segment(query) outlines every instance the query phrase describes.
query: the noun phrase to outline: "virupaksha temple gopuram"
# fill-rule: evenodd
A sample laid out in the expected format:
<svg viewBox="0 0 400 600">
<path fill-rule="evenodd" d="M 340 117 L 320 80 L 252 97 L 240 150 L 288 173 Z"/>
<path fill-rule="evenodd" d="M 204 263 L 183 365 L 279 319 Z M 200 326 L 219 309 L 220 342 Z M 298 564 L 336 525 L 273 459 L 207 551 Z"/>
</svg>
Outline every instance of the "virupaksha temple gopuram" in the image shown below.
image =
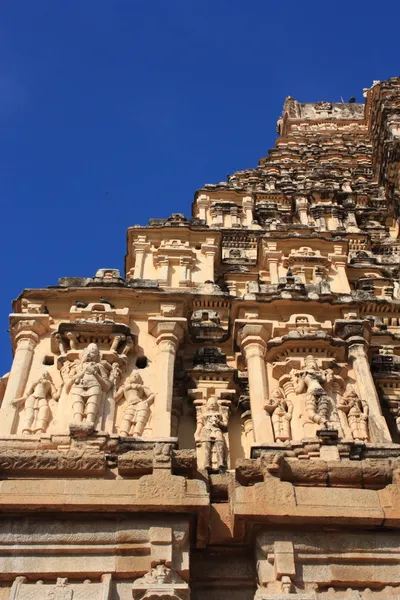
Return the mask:
<svg viewBox="0 0 400 600">
<path fill-rule="evenodd" d="M 195 193 L 191 219 L 179 214 L 128 228 L 124 276 L 116 268 L 100 268 L 92 277 L 66 277 L 43 289 L 25 289 L 12 305 L 10 328 L 14 357 L 9 373 L 1 377 L 0 458 L 0 600 L 400 600 L 400 77 L 374 82 L 364 93 L 365 101 L 302 103 L 288 96 L 277 124 L 278 137 L 274 148 L 253 168 L 233 173 L 222 183 L 207 185 Z"/>
</svg>

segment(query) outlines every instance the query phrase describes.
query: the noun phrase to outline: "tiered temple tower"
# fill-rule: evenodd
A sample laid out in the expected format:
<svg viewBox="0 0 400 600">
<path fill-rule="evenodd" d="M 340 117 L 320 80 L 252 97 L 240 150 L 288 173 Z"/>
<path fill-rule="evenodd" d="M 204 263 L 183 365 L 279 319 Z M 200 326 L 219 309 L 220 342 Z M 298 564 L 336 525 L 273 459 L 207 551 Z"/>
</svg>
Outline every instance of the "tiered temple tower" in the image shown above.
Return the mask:
<svg viewBox="0 0 400 600">
<path fill-rule="evenodd" d="M 14 303 L 10 321 L 14 358 L 10 373 L 1 378 L 0 439 L 0 600 L 159 600 L 291 600 L 400 599 L 400 233 L 400 78 L 394 78 L 365 90 L 366 104 L 285 101 L 275 146 L 256 168 L 234 173 L 223 183 L 205 186 L 195 194 L 191 219 L 179 214 L 128 229 L 125 277 L 117 269 L 101 269 L 91 278 L 61 277 L 57 286 L 25 290 Z"/>
</svg>

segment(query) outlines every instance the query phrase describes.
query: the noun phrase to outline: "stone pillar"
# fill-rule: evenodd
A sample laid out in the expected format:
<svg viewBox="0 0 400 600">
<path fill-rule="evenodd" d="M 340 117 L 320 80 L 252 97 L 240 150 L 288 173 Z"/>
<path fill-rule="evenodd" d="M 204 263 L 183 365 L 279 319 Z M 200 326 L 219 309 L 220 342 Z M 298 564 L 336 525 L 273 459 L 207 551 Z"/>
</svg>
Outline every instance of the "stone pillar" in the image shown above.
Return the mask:
<svg viewBox="0 0 400 600">
<path fill-rule="evenodd" d="M 17 410 L 11 403 L 23 395 L 29 376 L 35 349 L 41 335 L 48 329 L 49 321 L 48 315 L 36 315 L 30 319 L 28 314 L 22 315 L 11 315 L 11 331 L 15 338 L 15 350 L 13 362 L 2 404 L 0 422 L 0 431 L 3 433 L 13 433 L 13 429 Z"/>
<path fill-rule="evenodd" d="M 176 352 L 185 330 L 186 326 L 186 319 L 182 318 L 171 319 L 154 317 L 149 319 L 149 331 L 156 339 L 159 351 L 156 360 L 156 364 L 158 377 L 157 386 L 158 391 L 154 402 L 152 424 L 152 437 L 171 437 L 171 431 L 172 406 L 174 369 Z"/>
<path fill-rule="evenodd" d="M 158 273 L 158 278 L 159 283 L 164 285 L 168 285 L 169 271 L 169 258 L 164 256 L 159 258 L 158 267 L 160 269 L 160 273 Z"/>
<path fill-rule="evenodd" d="M 271 284 L 279 284 L 279 279 L 278 264 L 282 257 L 282 252 L 278 251 L 267 251 L 264 256 L 267 260 L 268 268 L 270 276 L 270 280 Z"/>
<path fill-rule="evenodd" d="M 377 392 L 371 372 L 370 367 L 367 350 L 371 327 L 367 321 L 349 320 L 336 320 L 334 327 L 335 334 L 346 340 L 348 345 L 348 351 L 349 361 L 353 368 L 360 398 L 367 402 L 369 410 L 368 426 L 373 443 L 391 443 L 392 439 L 385 419 L 382 414 L 379 398 Z"/>
<path fill-rule="evenodd" d="M 209 207 L 210 201 L 208 196 L 202 194 L 197 198 L 196 203 L 196 204 L 198 208 L 198 218 L 207 221 L 207 208 Z"/>
<path fill-rule="evenodd" d="M 244 221 L 243 225 L 249 227 L 252 225 L 253 219 L 254 200 L 251 196 L 247 196 L 243 198 L 242 203 L 244 215 Z"/>
<path fill-rule="evenodd" d="M 148 243 L 145 236 L 139 236 L 133 243 L 134 253 L 135 251 L 135 265 L 134 269 L 133 278 L 138 279 L 142 279 L 143 277 L 144 260 L 145 252 L 149 247 Z"/>
<path fill-rule="evenodd" d="M 211 280 L 209 281 L 214 281 L 214 269 L 215 257 L 218 247 L 215 243 L 215 239 L 207 239 L 205 243 L 202 244 L 201 249 L 206 258 L 206 262 L 204 270 L 204 281 Z"/>
<path fill-rule="evenodd" d="M 236 205 L 235 207 L 231 207 L 230 212 L 231 221 L 231 225 L 232 227 L 236 227 L 240 225 L 238 212 L 238 208 Z"/>
<path fill-rule="evenodd" d="M 180 259 L 180 279 L 179 284 L 183 286 L 191 285 L 192 273 L 191 274 L 192 258 L 182 257 Z"/>
<path fill-rule="evenodd" d="M 369 410 L 368 424 L 373 443 L 383 443 L 392 442 L 391 436 L 386 421 L 382 414 L 379 398 L 376 389 L 370 369 L 369 361 L 365 342 L 358 341 L 349 343 L 349 358 L 352 363 L 353 368 L 358 387 L 360 398 L 364 399 L 368 404 Z"/>
<path fill-rule="evenodd" d="M 265 360 L 266 348 L 266 342 L 269 336 L 267 329 L 265 324 L 248 323 L 243 326 L 239 333 L 238 340 L 247 364 L 250 400 L 250 405 L 253 423 L 254 440 L 256 444 L 267 443 L 274 443 L 274 438 L 271 420 L 264 407 L 269 394 Z"/>
<path fill-rule="evenodd" d="M 296 201 L 296 206 L 300 222 L 303 225 L 307 225 L 309 224 L 308 215 L 308 202 L 306 198 L 298 198 Z"/>
<path fill-rule="evenodd" d="M 341 291 L 344 293 L 349 294 L 351 293 L 351 289 L 349 284 L 347 275 L 346 271 L 347 261 L 347 255 L 339 254 L 333 253 L 335 254 L 329 254 L 328 257 L 331 261 L 335 268 L 336 268 L 341 285 Z"/>
</svg>

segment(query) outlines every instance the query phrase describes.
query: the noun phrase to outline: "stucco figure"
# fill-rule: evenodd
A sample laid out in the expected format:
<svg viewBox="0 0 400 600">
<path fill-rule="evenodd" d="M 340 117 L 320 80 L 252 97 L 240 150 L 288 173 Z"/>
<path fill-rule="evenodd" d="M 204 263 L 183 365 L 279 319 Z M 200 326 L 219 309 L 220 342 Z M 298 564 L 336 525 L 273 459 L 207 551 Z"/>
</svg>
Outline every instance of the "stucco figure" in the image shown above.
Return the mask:
<svg viewBox="0 0 400 600">
<path fill-rule="evenodd" d="M 128 377 L 124 383 L 118 390 L 114 398 L 115 402 L 118 403 L 125 399 L 124 410 L 122 420 L 119 429 L 119 433 L 123 438 L 130 435 L 137 436 L 142 436 L 145 427 L 150 417 L 151 412 L 150 407 L 154 403 L 155 395 L 148 388 L 143 385 L 142 377 L 138 371 L 134 371 Z"/>
<path fill-rule="evenodd" d="M 73 414 L 73 422 L 78 424 L 84 422 L 94 425 L 96 421 L 102 398 L 102 394 L 110 389 L 111 385 L 107 371 L 100 361 L 100 354 L 98 346 L 94 343 L 90 343 L 82 353 L 81 358 L 72 365 L 70 373 L 65 385 L 66 390 L 70 395 Z"/>
<path fill-rule="evenodd" d="M 227 418 L 221 410 L 221 408 L 215 398 L 210 397 L 199 412 L 197 427 L 195 434 L 195 441 L 200 444 L 203 450 L 204 468 L 211 471 L 214 467 L 219 470 L 226 470 L 227 466 L 227 450 L 224 435 L 228 424 Z"/>
<path fill-rule="evenodd" d="M 369 408 L 367 404 L 364 400 L 360 399 L 352 387 L 349 387 L 343 395 L 338 404 L 338 409 L 345 413 L 350 430 L 354 439 L 364 441 L 368 441 L 368 422 Z"/>
<path fill-rule="evenodd" d="M 285 441 L 291 439 L 291 435 L 290 422 L 292 418 L 293 406 L 291 402 L 285 398 L 283 391 L 279 388 L 276 388 L 266 403 L 264 407 L 271 417 L 275 439 L 281 441 Z"/>
<path fill-rule="evenodd" d="M 310 419 L 316 423 L 327 427 L 329 423 L 330 413 L 330 400 L 323 386 L 325 384 L 332 379 L 332 372 L 328 370 L 319 369 L 317 362 L 311 354 L 305 358 L 303 369 L 291 371 L 291 376 L 295 392 L 299 394 L 307 393 L 306 404 L 305 406 L 307 415 Z"/>
<path fill-rule="evenodd" d="M 22 434 L 29 434 L 44 433 L 47 429 L 49 422 L 50 416 L 49 399 L 58 400 L 59 396 L 49 372 L 45 371 L 38 380 L 33 383 L 23 397 L 18 399 L 13 402 L 13 406 L 23 405 L 24 407 L 22 430 Z"/>
</svg>

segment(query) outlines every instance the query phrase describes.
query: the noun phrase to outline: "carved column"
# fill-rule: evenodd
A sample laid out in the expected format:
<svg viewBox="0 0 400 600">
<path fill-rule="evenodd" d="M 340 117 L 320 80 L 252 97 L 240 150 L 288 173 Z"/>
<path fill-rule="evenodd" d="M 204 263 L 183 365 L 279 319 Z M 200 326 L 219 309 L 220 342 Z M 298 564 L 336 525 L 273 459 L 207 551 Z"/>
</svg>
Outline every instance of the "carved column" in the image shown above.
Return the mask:
<svg viewBox="0 0 400 600">
<path fill-rule="evenodd" d="M 209 197 L 205 195 L 201 195 L 197 198 L 196 202 L 198 209 L 198 218 L 202 220 L 207 221 L 207 210 L 209 206 L 210 202 Z"/>
<path fill-rule="evenodd" d="M 191 285 L 192 281 L 192 273 L 191 269 L 193 262 L 192 258 L 184 257 L 180 257 L 180 279 L 179 284 L 183 286 Z"/>
<path fill-rule="evenodd" d="M 306 198 L 298 198 L 296 201 L 296 206 L 300 222 L 303 225 L 307 225 L 309 224 L 308 217 L 308 202 Z"/>
<path fill-rule="evenodd" d="M 164 285 L 168 285 L 169 281 L 169 259 L 167 256 L 163 256 L 159 258 L 158 263 L 158 267 L 159 271 L 158 276 L 157 278 L 160 284 Z"/>
<path fill-rule="evenodd" d="M 370 325 L 367 321 L 348 320 L 337 320 L 335 323 L 335 333 L 347 341 L 348 345 L 348 352 L 349 360 L 352 365 L 357 383 L 360 398 L 367 402 L 369 409 L 368 425 L 373 442 L 379 443 L 392 442 L 391 437 L 386 421 L 382 414 L 379 398 L 376 389 L 371 372 L 367 351 L 370 332 Z"/>
<path fill-rule="evenodd" d="M 252 225 L 253 219 L 253 215 L 254 201 L 252 197 L 251 196 L 247 196 L 243 198 L 242 203 L 245 218 L 244 221 L 243 225 L 249 227 Z"/>
<path fill-rule="evenodd" d="M 149 248 L 149 244 L 146 240 L 146 236 L 140 236 L 134 241 L 133 246 L 135 254 L 135 264 L 133 278 L 138 279 L 143 279 L 144 258 L 146 250 Z"/>
<path fill-rule="evenodd" d="M 149 332 L 155 337 L 159 352 L 157 357 L 158 389 L 154 404 L 152 423 L 152 433 L 153 437 L 170 437 L 171 431 L 174 368 L 177 349 L 182 338 L 186 327 L 186 319 L 182 318 L 170 319 L 164 318 L 149 318 Z"/>
<path fill-rule="evenodd" d="M 278 251 L 266 251 L 264 255 L 266 259 L 268 264 L 268 268 L 270 276 L 270 280 L 271 284 L 279 284 L 279 279 L 278 264 L 282 257 L 282 252 Z"/>
<path fill-rule="evenodd" d="M 30 371 L 36 346 L 39 341 L 41 335 L 45 333 L 48 328 L 49 323 L 49 319 L 48 315 L 35 315 L 34 318 L 29 318 L 29 315 L 11 315 L 11 331 L 15 338 L 15 350 L 13 362 L 1 408 L 1 414 L 0 425 L 2 433 L 12 433 L 17 410 L 11 404 L 12 401 L 17 399 L 22 396 L 26 386 Z"/>
<path fill-rule="evenodd" d="M 347 275 L 346 271 L 347 261 L 347 255 L 338 254 L 329 254 L 328 257 L 331 260 L 337 271 L 339 279 L 341 284 L 342 292 L 349 294 L 351 293 L 351 289 L 349 284 Z"/>
<path fill-rule="evenodd" d="M 249 385 L 250 405 L 253 423 L 254 439 L 256 443 L 270 443 L 274 442 L 274 438 L 272 425 L 270 417 L 265 411 L 264 406 L 269 394 L 265 360 L 266 348 L 266 342 L 269 336 L 266 326 L 263 324 L 244 324 L 239 333 L 238 340 L 247 364 Z"/>
<path fill-rule="evenodd" d="M 206 258 L 204 272 L 204 281 L 211 280 L 209 281 L 214 281 L 214 267 L 215 257 L 218 247 L 214 242 L 214 239 L 207 239 L 206 243 L 202 244 L 201 249 Z"/>
</svg>

